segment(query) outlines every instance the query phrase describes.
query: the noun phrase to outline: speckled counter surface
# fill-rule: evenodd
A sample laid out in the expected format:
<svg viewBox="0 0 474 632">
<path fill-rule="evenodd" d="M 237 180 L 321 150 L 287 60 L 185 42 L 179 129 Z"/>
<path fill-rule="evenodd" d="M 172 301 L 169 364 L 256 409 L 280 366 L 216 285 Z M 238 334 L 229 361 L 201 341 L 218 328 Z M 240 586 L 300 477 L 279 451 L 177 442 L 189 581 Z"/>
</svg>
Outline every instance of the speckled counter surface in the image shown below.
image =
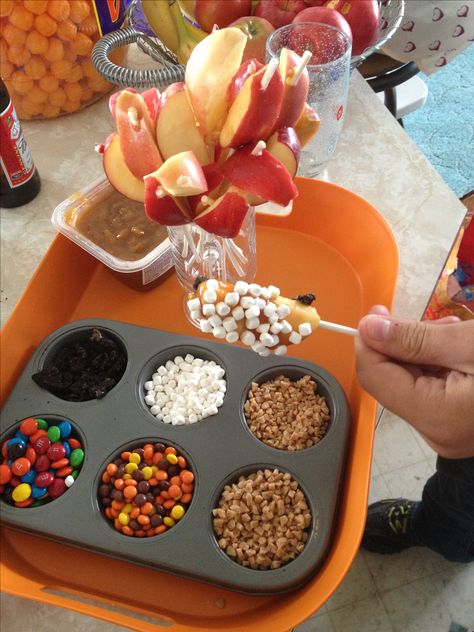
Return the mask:
<svg viewBox="0 0 474 632">
<path fill-rule="evenodd" d="M 420 318 L 465 214 L 464 207 L 381 103 L 358 73 L 353 73 L 346 122 L 336 153 L 328 169 L 328 180 L 362 196 L 377 208 L 392 227 L 400 249 L 400 270 L 393 312 L 407 317 Z M 12 311 L 55 234 L 50 218 L 54 207 L 76 190 L 102 175 L 101 159 L 94 151 L 95 142 L 102 142 L 114 127 L 105 98 L 83 111 L 57 120 L 24 123 L 24 131 L 42 178 L 42 191 L 34 201 L 19 209 L 1 209 L 1 318 L 3 324 Z M 45 632 L 67 624 L 78 632 L 96 630 L 118 630 L 117 627 L 84 616 L 2 594 L 2 619 L 6 629 Z"/>
</svg>

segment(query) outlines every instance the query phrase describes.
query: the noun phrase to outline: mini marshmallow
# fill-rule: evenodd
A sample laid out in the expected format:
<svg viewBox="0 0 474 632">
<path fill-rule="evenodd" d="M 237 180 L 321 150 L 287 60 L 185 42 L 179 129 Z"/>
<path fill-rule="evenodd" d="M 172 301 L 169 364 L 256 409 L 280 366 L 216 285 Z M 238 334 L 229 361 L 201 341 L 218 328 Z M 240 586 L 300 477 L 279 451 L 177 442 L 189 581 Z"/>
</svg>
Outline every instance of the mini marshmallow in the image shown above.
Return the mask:
<svg viewBox="0 0 474 632">
<path fill-rule="evenodd" d="M 274 354 L 277 355 L 286 355 L 287 351 L 287 346 L 285 345 L 281 345 L 277 347 L 276 347 L 274 351 Z"/>
<path fill-rule="evenodd" d="M 276 324 L 274 323 L 279 322 L 279 318 L 277 314 L 275 313 L 274 315 L 268 318 L 268 322 L 270 323 L 270 325 Z"/>
<path fill-rule="evenodd" d="M 210 324 L 214 327 L 220 326 L 222 324 L 222 320 L 219 315 L 215 314 L 208 319 Z"/>
<path fill-rule="evenodd" d="M 254 318 L 246 320 L 246 328 L 250 330 L 255 329 L 260 325 L 260 320 L 256 317 L 254 317 Z"/>
<path fill-rule="evenodd" d="M 234 291 L 236 292 L 241 296 L 245 295 L 247 293 L 249 285 L 244 281 L 240 281 L 240 280 L 235 283 L 234 287 Z"/>
<path fill-rule="evenodd" d="M 270 326 L 269 323 L 264 323 L 262 324 L 261 324 L 257 327 L 256 331 L 260 333 L 266 333 L 270 330 Z"/>
<path fill-rule="evenodd" d="M 292 344 L 299 344 L 301 341 L 302 340 L 302 336 L 297 332 L 296 331 L 292 331 L 289 336 L 289 342 Z"/>
<path fill-rule="evenodd" d="M 227 332 L 226 331 L 223 326 L 219 326 L 214 328 L 213 327 L 212 333 L 215 338 L 221 339 L 225 338 Z"/>
<path fill-rule="evenodd" d="M 255 304 L 255 299 L 252 297 L 247 296 L 243 296 L 240 300 L 240 304 L 242 308 L 247 309 L 251 307 Z"/>
<path fill-rule="evenodd" d="M 251 345 L 251 349 L 256 352 L 258 353 L 264 350 L 265 348 L 265 347 L 261 342 L 257 341 L 255 343 Z"/>
<path fill-rule="evenodd" d="M 232 315 L 236 321 L 242 320 L 245 316 L 245 312 L 243 308 L 239 305 L 232 310 Z"/>
<path fill-rule="evenodd" d="M 274 342 L 273 341 L 273 336 L 268 333 L 264 333 L 260 335 L 260 342 L 266 347 L 273 346 Z"/>
<path fill-rule="evenodd" d="M 215 291 L 213 290 L 206 290 L 203 294 L 203 301 L 206 303 L 215 303 L 217 300 L 217 295 Z"/>
<path fill-rule="evenodd" d="M 231 307 L 238 305 L 238 304 L 240 300 L 240 296 L 237 292 L 233 291 L 235 292 L 228 292 L 225 297 L 225 303 Z"/>
<path fill-rule="evenodd" d="M 255 300 L 255 305 L 261 310 L 263 310 L 267 304 L 265 300 L 259 297 L 258 296 Z"/>
<path fill-rule="evenodd" d="M 275 298 L 279 296 L 280 294 L 280 289 L 277 287 L 273 285 L 269 285 L 268 288 L 270 295 L 271 298 Z"/>
<path fill-rule="evenodd" d="M 299 333 L 304 337 L 310 335 L 312 332 L 312 328 L 310 323 L 308 322 L 304 322 L 299 325 L 298 328 Z"/>
<path fill-rule="evenodd" d="M 256 338 L 253 332 L 247 330 L 241 333 L 240 339 L 245 346 L 250 346 L 254 344 L 256 340 Z"/>
<path fill-rule="evenodd" d="M 258 352 L 258 355 L 262 357 L 266 357 L 270 355 L 270 350 L 268 348 L 264 348 L 262 351 Z"/>
<path fill-rule="evenodd" d="M 277 309 L 277 307 L 274 303 L 270 302 L 268 302 L 265 306 L 263 311 L 266 317 L 270 318 L 270 317 L 274 316 L 275 313 Z"/>
<path fill-rule="evenodd" d="M 284 320 L 281 322 L 282 326 L 281 333 L 284 334 L 289 334 L 292 330 L 292 326 L 288 321 Z"/>
<path fill-rule="evenodd" d="M 206 281 L 206 289 L 213 291 L 217 291 L 219 284 L 217 280 L 215 279 L 210 279 Z"/>
<path fill-rule="evenodd" d="M 214 304 L 210 303 L 208 304 L 204 304 L 202 307 L 202 313 L 205 317 L 209 317 L 214 315 L 216 312 L 216 308 Z"/>
<path fill-rule="evenodd" d="M 190 316 L 192 320 L 199 320 L 201 317 L 201 311 L 199 308 L 198 310 L 194 310 L 190 311 Z"/>
<path fill-rule="evenodd" d="M 152 395 L 148 395 L 148 393 L 145 397 L 145 403 L 150 406 L 154 405 L 155 403 L 155 398 L 153 394 Z"/>
<path fill-rule="evenodd" d="M 281 320 L 287 317 L 291 312 L 291 310 L 288 305 L 284 304 L 280 304 L 282 305 L 279 305 L 276 311 L 276 312 Z"/>
<path fill-rule="evenodd" d="M 261 295 L 263 299 L 267 300 L 271 298 L 271 292 L 268 287 L 266 287 L 262 286 L 261 291 Z"/>
<path fill-rule="evenodd" d="M 152 381 L 146 381 L 144 385 L 145 390 L 150 391 L 148 390 L 153 390 L 154 384 L 154 382 Z"/>
<path fill-rule="evenodd" d="M 201 303 L 200 299 L 196 297 L 187 301 L 187 306 L 189 311 L 191 312 L 195 310 L 200 310 L 201 307 Z"/>
<path fill-rule="evenodd" d="M 228 343 L 234 343 L 238 341 L 239 339 L 239 334 L 235 331 L 229 331 L 226 336 L 226 338 L 225 338 Z"/>
<path fill-rule="evenodd" d="M 233 317 L 229 316 L 223 320 L 222 324 L 226 331 L 229 332 L 233 331 L 237 329 L 237 323 Z"/>
<path fill-rule="evenodd" d="M 209 321 L 205 319 L 201 319 L 200 324 L 200 328 L 203 333 L 209 333 L 212 331 L 213 327 L 213 326 Z"/>
<path fill-rule="evenodd" d="M 229 306 L 224 302 L 218 302 L 216 306 L 216 311 L 219 316 L 225 316 L 229 314 L 231 310 Z"/>
<path fill-rule="evenodd" d="M 248 288 L 248 291 L 252 296 L 257 297 L 261 295 L 262 289 L 260 285 L 255 283 L 251 283 Z"/>
<path fill-rule="evenodd" d="M 249 320 L 253 318 L 258 317 L 260 314 L 260 310 L 258 306 L 254 305 L 250 307 L 245 311 L 245 318 Z"/>
<path fill-rule="evenodd" d="M 282 325 L 280 322 L 275 322 L 277 323 L 273 323 L 270 327 L 270 332 L 274 334 L 279 334 L 281 331 L 283 326 Z"/>
</svg>

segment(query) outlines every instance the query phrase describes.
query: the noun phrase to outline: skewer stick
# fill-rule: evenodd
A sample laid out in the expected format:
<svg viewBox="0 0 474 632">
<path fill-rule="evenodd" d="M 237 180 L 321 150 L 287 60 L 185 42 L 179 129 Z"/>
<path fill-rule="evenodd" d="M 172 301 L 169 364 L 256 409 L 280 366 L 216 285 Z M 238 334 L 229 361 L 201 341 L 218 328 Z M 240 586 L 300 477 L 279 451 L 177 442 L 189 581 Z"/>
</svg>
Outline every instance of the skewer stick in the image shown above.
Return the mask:
<svg viewBox="0 0 474 632">
<path fill-rule="evenodd" d="M 307 65 L 312 56 L 311 51 L 305 50 L 301 58 L 300 63 L 296 66 L 295 71 L 293 75 L 288 81 L 288 85 L 296 85 L 300 77 Z"/>
<path fill-rule="evenodd" d="M 348 335 L 355 336 L 358 334 L 358 330 L 350 327 L 326 321 L 321 320 L 318 326 L 325 329 Z"/>
<path fill-rule="evenodd" d="M 267 65 L 267 66 L 261 81 L 261 89 L 266 90 L 274 74 L 278 67 L 278 63 L 279 63 L 277 59 L 273 58 Z"/>
</svg>

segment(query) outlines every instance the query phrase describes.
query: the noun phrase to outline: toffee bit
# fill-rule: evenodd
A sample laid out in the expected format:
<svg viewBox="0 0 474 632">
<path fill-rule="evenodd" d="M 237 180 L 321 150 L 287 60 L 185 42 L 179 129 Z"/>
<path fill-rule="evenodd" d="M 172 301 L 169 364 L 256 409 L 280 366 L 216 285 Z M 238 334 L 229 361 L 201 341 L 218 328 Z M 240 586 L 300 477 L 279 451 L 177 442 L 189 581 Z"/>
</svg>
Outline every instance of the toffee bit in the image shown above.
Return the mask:
<svg viewBox="0 0 474 632">
<path fill-rule="evenodd" d="M 314 302 L 316 298 L 314 294 L 312 293 L 305 293 L 307 294 L 298 295 L 295 300 L 305 305 L 310 305 Z"/>
<path fill-rule="evenodd" d="M 193 284 L 193 289 L 196 290 L 197 290 L 200 284 L 208 280 L 208 277 L 204 276 L 197 276 Z"/>
</svg>

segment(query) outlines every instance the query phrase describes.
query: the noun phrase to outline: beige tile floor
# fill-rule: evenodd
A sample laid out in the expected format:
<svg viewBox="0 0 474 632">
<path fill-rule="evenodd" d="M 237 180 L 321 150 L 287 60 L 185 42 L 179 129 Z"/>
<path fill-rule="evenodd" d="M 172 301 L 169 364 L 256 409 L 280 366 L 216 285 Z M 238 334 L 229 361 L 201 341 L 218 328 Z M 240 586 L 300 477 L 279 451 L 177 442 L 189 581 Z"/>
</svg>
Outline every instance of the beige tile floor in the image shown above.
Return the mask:
<svg viewBox="0 0 474 632">
<path fill-rule="evenodd" d="M 356 557 L 350 571 L 336 593 L 314 616 L 296 628 L 294 632 L 449 632 L 453 622 L 463 627 L 450 630 L 474 632 L 474 564 L 466 565 L 450 563 L 429 550 L 415 548 L 394 556 L 383 556 L 361 551 Z M 418 498 L 428 476 L 434 471 L 435 455 L 406 423 L 394 416 L 386 414 L 376 432 L 370 494 L 370 501 L 385 497 L 404 496 Z M 60 629 L 72 629 L 76 632 L 122 632 L 123 628 L 68 611 L 2 594 L 0 628 L 6 632 L 49 632 Z"/>
</svg>

